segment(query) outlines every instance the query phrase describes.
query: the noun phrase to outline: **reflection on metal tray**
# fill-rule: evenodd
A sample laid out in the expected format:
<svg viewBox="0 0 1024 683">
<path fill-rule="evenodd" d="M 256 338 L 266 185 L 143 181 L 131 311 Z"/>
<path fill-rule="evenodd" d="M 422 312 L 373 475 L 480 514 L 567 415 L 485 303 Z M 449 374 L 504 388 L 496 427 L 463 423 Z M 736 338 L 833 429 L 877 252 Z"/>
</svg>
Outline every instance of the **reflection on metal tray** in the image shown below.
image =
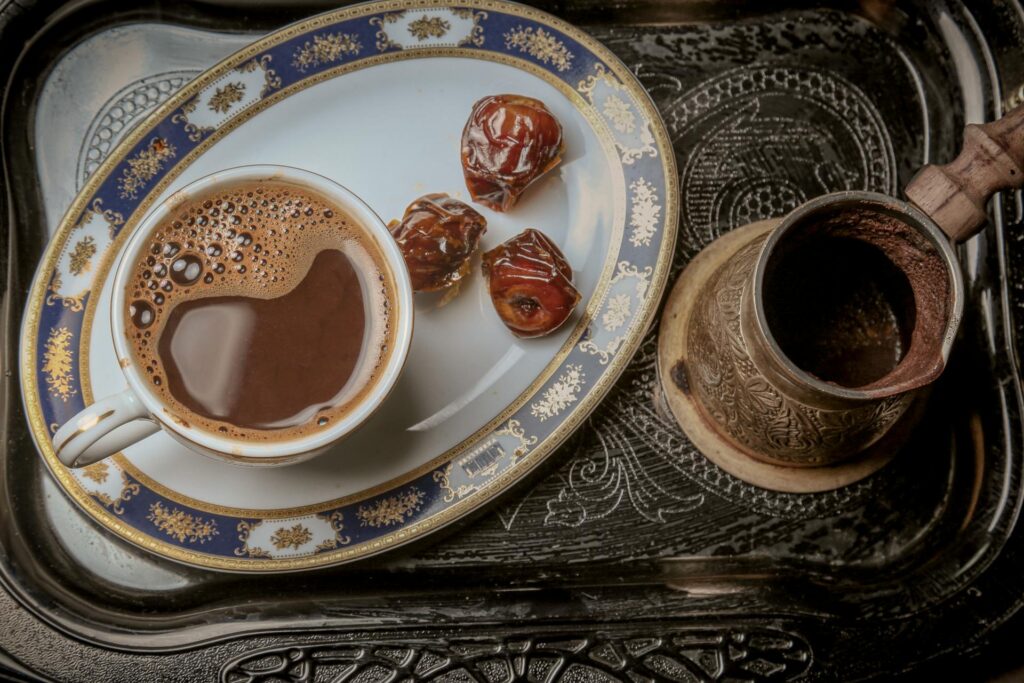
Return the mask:
<svg viewBox="0 0 1024 683">
<path fill-rule="evenodd" d="M 296 578 L 223 577 L 162 562 L 111 538 L 84 519 L 50 481 L 30 443 L 14 383 L 6 391 L 2 567 L 7 591 L 29 609 L 17 611 L 3 594 L 1 647 L 32 670 L 62 679 L 150 679 L 186 670 L 196 679 L 253 680 L 322 680 L 349 670 L 382 681 L 396 671 L 422 680 L 458 680 L 459 670 L 485 681 L 531 676 L 547 680 L 663 679 L 714 680 L 854 679 L 901 669 L 950 649 L 970 647 L 1019 606 L 1022 587 L 1014 561 L 1024 540 L 1013 534 L 1020 493 L 1021 399 L 1010 312 L 1023 300 L 1019 270 L 1024 246 L 1003 223 L 1020 220 L 1015 196 L 994 202 L 992 227 L 962 250 L 971 312 L 947 375 L 934 390 L 921 430 L 890 465 L 863 483 L 821 495 L 772 494 L 740 482 L 710 464 L 653 405 L 654 337 L 652 332 L 616 388 L 542 476 L 442 541 L 369 562 Z M 672 134 L 680 173 L 682 212 L 674 274 L 723 230 L 787 210 L 808 197 L 842 188 L 895 192 L 922 163 L 951 159 L 964 122 L 996 117 L 1003 93 L 1024 82 L 1022 10 L 1009 2 L 968 10 L 957 3 L 871 4 L 847 10 L 732 3 L 718 11 L 681 4 L 608 13 L 585 2 L 555 13 L 583 26 L 613 49 L 649 88 Z M 315 11 L 272 7 L 199 10 L 141 9 L 128 16 L 103 3 L 69 4 L 64 16 L 0 1 L 0 63 L 12 65 L 25 36 L 41 34 L 9 76 L 1 151 L 14 239 L 7 242 L 6 358 L 13 358 L 24 292 L 47 236 L 81 183 L 121 134 L 197 72 L 262 32 Z M 59 638 L 60 648 L 38 647 Z"/>
</svg>

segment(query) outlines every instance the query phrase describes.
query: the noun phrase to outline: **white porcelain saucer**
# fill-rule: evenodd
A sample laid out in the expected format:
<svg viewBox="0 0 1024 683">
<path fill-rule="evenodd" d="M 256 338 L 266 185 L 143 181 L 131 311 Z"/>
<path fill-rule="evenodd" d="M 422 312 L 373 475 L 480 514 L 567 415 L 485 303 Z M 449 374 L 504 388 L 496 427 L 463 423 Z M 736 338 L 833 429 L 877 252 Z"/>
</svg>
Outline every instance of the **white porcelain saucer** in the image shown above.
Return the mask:
<svg viewBox="0 0 1024 683">
<path fill-rule="evenodd" d="M 619 375 L 651 321 L 667 275 L 676 230 L 677 194 L 673 155 L 662 122 L 637 81 L 607 50 L 581 32 L 537 10 L 500 2 L 466 2 L 457 7 L 410 0 L 354 6 L 287 27 L 226 59 L 188 85 L 124 140 L 78 195 L 46 253 L 31 290 L 23 332 L 21 373 L 26 405 L 36 442 L 61 487 L 99 523 L 120 536 L 165 557 L 198 566 L 237 571 L 287 571 L 343 562 L 419 537 L 483 505 L 535 467 L 581 422 Z M 360 195 L 385 221 L 401 216 L 408 202 L 431 191 L 467 198 L 459 157 L 460 133 L 472 104 L 485 95 L 510 92 L 541 98 L 563 123 L 567 151 L 561 166 L 530 188 L 517 207 L 505 215 L 476 206 L 488 219 L 485 250 L 530 226 L 544 231 L 563 248 L 584 298 L 573 319 L 549 338 L 517 340 L 499 322 L 478 272 L 453 302 L 438 308 L 435 298 L 418 302 L 413 344 L 404 374 L 390 398 L 362 429 L 323 457 L 283 468 L 257 469 L 217 462 L 191 452 L 160 432 L 113 459 L 71 472 L 54 459 L 49 434 L 86 404 L 126 386 L 115 362 L 109 327 L 110 271 L 124 236 L 154 203 L 196 178 L 227 167 L 263 163 L 292 165 L 328 176 Z"/>
</svg>

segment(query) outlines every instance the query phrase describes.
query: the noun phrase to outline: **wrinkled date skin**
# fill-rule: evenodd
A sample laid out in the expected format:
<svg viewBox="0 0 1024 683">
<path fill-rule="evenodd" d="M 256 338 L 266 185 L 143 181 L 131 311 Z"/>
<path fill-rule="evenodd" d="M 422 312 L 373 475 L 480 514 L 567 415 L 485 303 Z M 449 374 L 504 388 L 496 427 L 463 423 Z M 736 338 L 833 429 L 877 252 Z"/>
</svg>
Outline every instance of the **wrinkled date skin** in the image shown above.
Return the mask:
<svg viewBox="0 0 1024 683">
<path fill-rule="evenodd" d="M 508 94 L 485 97 L 475 104 L 463 132 L 461 154 L 467 187 L 474 201 L 500 212 L 509 211 L 530 184 L 559 163 L 564 149 L 561 125 L 543 103 L 533 98 Z"/>
<path fill-rule="evenodd" d="M 414 291 L 428 292 L 446 289 L 458 283 L 469 273 L 471 255 L 478 248 L 481 236 L 486 232 L 486 219 L 467 204 L 442 193 L 426 195 L 415 200 L 407 208 L 401 222 L 392 221 L 390 229 L 404 256 Z"/>
<path fill-rule="evenodd" d="M 542 336 L 555 330 L 569 318 L 582 296 L 572 283 L 572 270 L 558 247 L 542 233 L 533 229 L 528 229 L 483 255 L 483 268 L 488 281 L 491 298 L 499 317 L 515 335 L 526 338 Z"/>
</svg>

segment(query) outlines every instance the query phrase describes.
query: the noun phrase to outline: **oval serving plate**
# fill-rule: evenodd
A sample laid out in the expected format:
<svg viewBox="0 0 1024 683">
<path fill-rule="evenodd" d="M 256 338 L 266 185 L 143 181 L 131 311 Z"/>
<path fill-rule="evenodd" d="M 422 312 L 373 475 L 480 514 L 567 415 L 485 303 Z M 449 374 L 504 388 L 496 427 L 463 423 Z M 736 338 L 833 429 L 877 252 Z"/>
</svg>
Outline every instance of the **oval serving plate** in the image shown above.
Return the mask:
<svg viewBox="0 0 1024 683">
<path fill-rule="evenodd" d="M 104 528 L 163 557 L 201 567 L 232 571 L 291 571 L 351 561 L 421 537 L 484 505 L 536 467 L 579 425 L 616 380 L 651 322 L 664 285 L 674 244 L 678 206 L 674 160 L 664 125 L 640 84 L 609 51 L 574 27 L 531 8 L 503 2 L 469 1 L 452 6 L 430 1 L 402 0 L 359 5 L 291 25 L 234 54 L 190 83 L 129 135 L 77 196 L 47 250 L 31 289 L 22 335 L 20 380 L 33 435 L 51 471 L 67 494 Z M 435 299 L 418 301 L 413 344 L 404 374 L 389 399 L 361 430 L 318 459 L 283 468 L 249 468 L 204 458 L 159 432 L 111 459 L 80 470 L 66 470 L 54 457 L 49 435 L 84 406 L 125 386 L 113 353 L 109 326 L 110 272 L 124 238 L 152 205 L 198 177 L 224 168 L 257 162 L 292 165 L 325 175 L 355 191 L 386 221 L 401 216 L 407 203 L 430 191 L 466 198 L 458 142 L 472 103 L 486 95 L 508 92 L 534 96 L 545 102 L 563 124 L 567 149 L 561 165 L 533 186 L 512 211 L 504 215 L 473 205 L 489 219 L 484 250 L 531 226 L 542 230 L 562 246 L 584 298 L 569 324 L 543 339 L 517 340 L 498 321 L 479 273 L 470 278 L 453 302 L 438 308 Z"/>
</svg>

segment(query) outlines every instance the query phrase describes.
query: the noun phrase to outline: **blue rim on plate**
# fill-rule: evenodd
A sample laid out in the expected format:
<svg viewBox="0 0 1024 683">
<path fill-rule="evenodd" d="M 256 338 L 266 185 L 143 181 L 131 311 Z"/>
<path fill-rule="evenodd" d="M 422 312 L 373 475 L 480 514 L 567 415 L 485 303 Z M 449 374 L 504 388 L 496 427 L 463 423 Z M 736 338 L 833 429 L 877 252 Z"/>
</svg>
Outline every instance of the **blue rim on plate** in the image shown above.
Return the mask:
<svg viewBox="0 0 1024 683">
<path fill-rule="evenodd" d="M 118 146 L 77 196 L 48 247 L 29 294 L 21 341 L 21 376 L 25 405 L 33 436 L 51 472 L 67 494 L 104 528 L 165 558 L 200 567 L 241 572 L 292 571 L 352 561 L 416 539 L 482 506 L 534 469 L 586 418 L 619 376 L 650 326 L 666 283 L 677 229 L 678 195 L 674 155 L 661 118 L 637 80 L 607 49 L 575 28 L 543 12 L 512 3 L 478 0 L 451 5 L 429 0 L 398 0 L 360 5 L 314 17 L 271 34 L 212 67 L 159 108 Z M 56 428 L 92 401 L 88 367 L 88 339 L 95 308 L 89 298 L 100 289 L 123 239 L 172 180 L 199 155 L 244 121 L 279 101 L 318 82 L 385 62 L 441 56 L 490 60 L 528 71 L 564 91 L 614 149 L 621 166 L 625 207 L 607 268 L 585 315 L 557 357 L 518 400 L 463 443 L 394 481 L 324 505 L 282 510 L 247 510 L 212 506 L 166 489 L 131 466 L 123 456 L 72 472 L 57 461 L 49 439 Z M 224 81 L 226 75 L 251 81 L 251 87 L 232 92 Z"/>
</svg>

